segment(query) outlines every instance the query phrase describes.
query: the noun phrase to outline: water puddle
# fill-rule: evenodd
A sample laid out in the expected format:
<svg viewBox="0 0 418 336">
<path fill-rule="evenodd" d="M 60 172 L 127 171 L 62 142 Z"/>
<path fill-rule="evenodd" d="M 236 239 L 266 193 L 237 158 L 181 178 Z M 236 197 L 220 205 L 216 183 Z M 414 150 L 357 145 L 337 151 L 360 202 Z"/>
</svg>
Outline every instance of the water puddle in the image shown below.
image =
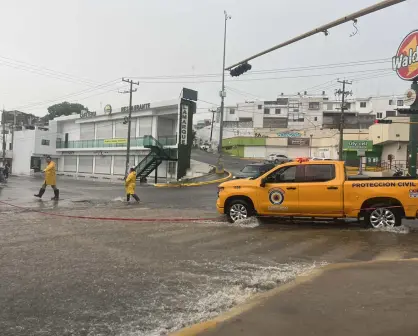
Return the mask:
<svg viewBox="0 0 418 336">
<path fill-rule="evenodd" d="M 244 228 L 255 228 L 259 226 L 260 226 L 260 221 L 255 217 L 252 217 L 248 218 L 236 221 L 236 222 L 232 225 L 237 226 Z"/>
<path fill-rule="evenodd" d="M 182 286 L 170 295 L 174 296 L 158 302 L 158 307 L 153 308 L 153 313 L 143 326 L 144 329 L 133 331 L 129 325 L 119 336 L 152 336 L 167 335 L 175 331 L 190 325 L 211 319 L 239 304 L 243 303 L 256 293 L 272 289 L 282 284 L 289 282 L 299 275 L 306 274 L 327 263 L 294 263 L 265 266 L 243 262 L 216 263 L 212 262 L 202 263 L 194 261 L 189 261 L 184 264 L 190 268 L 187 272 L 178 272 L 177 277 L 178 285 Z M 196 272 L 198 269 L 211 269 L 216 273 L 212 275 L 206 273 Z M 144 330 L 148 327 L 152 327 L 148 331 Z"/>
<path fill-rule="evenodd" d="M 369 229 L 368 231 L 379 232 L 385 232 L 399 234 L 408 234 L 415 231 L 414 229 L 406 226 L 400 225 L 402 226 L 394 227 L 389 227 L 383 226 L 385 227 Z"/>
</svg>

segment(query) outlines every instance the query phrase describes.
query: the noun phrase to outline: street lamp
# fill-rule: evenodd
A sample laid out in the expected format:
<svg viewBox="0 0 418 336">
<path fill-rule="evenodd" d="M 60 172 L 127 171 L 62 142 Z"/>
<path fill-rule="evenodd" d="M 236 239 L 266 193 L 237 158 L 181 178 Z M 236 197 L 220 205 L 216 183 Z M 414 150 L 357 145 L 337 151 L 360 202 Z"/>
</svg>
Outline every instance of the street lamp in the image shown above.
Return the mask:
<svg viewBox="0 0 418 336">
<path fill-rule="evenodd" d="M 221 100 L 220 111 L 220 127 L 219 136 L 218 151 L 219 155 L 218 164 L 218 170 L 223 171 L 223 167 L 220 167 L 221 163 L 222 149 L 223 127 L 224 105 L 224 100 L 226 95 L 225 90 L 225 68 L 226 46 L 226 41 L 227 25 L 227 21 L 232 18 L 231 17 L 225 10 L 224 13 L 224 40 L 223 55 L 222 78 L 222 85 L 220 93 Z"/>
</svg>

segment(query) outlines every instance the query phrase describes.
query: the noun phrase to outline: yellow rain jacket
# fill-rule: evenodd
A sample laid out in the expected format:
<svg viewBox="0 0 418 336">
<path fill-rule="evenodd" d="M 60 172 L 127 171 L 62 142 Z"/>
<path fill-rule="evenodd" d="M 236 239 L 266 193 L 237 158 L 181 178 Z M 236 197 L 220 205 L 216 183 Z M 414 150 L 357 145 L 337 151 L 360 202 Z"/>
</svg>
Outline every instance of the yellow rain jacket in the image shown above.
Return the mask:
<svg viewBox="0 0 418 336">
<path fill-rule="evenodd" d="M 56 185 L 56 166 L 54 162 L 52 160 L 44 170 L 45 175 L 45 179 L 44 183 L 47 185 Z"/>
<path fill-rule="evenodd" d="M 125 181 L 125 186 L 126 194 L 135 194 L 136 182 L 136 171 L 129 173 Z"/>
</svg>

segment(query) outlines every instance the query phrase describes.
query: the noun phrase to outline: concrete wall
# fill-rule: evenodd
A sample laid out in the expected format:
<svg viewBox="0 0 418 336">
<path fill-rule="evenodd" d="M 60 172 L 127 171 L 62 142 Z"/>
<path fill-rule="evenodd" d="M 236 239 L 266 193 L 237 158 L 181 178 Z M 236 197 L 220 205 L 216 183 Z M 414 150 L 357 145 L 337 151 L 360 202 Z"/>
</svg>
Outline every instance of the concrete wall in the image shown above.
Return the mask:
<svg viewBox="0 0 418 336">
<path fill-rule="evenodd" d="M 58 128 L 57 130 L 59 137 L 60 135 L 63 142 L 65 139 L 65 134 L 68 133 L 68 139 L 69 141 L 73 141 L 80 140 L 80 125 L 75 123 L 74 120 L 67 120 L 63 121 L 59 121 L 58 124 Z M 92 128 L 93 126 L 94 128 L 94 124 L 90 124 Z"/>
<path fill-rule="evenodd" d="M 34 146 L 35 130 L 23 130 L 21 131 L 16 131 L 14 135 L 13 152 L 13 174 L 20 175 L 30 175 L 30 166 L 31 158 L 33 154 L 34 150 Z"/>
<path fill-rule="evenodd" d="M 387 144 L 383 146 L 382 151 L 382 158 L 381 156 L 382 161 L 388 161 L 388 155 L 393 155 L 395 161 L 404 161 L 403 164 L 405 164 L 407 159 L 407 148 L 408 142 L 395 142 L 393 143 Z"/>
<path fill-rule="evenodd" d="M 406 123 L 410 121 L 408 117 L 395 117 L 397 118 L 390 118 L 397 123 L 391 124 L 378 124 L 372 125 L 369 129 L 371 139 L 374 145 L 389 142 L 396 141 L 394 142 L 403 141 L 409 141 L 409 124 Z"/>
</svg>

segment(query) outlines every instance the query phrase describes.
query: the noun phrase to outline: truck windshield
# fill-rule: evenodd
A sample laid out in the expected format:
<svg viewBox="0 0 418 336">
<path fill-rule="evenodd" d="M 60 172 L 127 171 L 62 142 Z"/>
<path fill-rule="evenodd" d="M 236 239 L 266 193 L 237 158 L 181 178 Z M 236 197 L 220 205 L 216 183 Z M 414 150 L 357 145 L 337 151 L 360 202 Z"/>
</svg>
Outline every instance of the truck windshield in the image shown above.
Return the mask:
<svg viewBox="0 0 418 336">
<path fill-rule="evenodd" d="M 245 167 L 241 170 L 241 172 L 246 173 L 257 173 L 259 171 L 259 167 L 257 166 L 249 165 Z"/>
</svg>

